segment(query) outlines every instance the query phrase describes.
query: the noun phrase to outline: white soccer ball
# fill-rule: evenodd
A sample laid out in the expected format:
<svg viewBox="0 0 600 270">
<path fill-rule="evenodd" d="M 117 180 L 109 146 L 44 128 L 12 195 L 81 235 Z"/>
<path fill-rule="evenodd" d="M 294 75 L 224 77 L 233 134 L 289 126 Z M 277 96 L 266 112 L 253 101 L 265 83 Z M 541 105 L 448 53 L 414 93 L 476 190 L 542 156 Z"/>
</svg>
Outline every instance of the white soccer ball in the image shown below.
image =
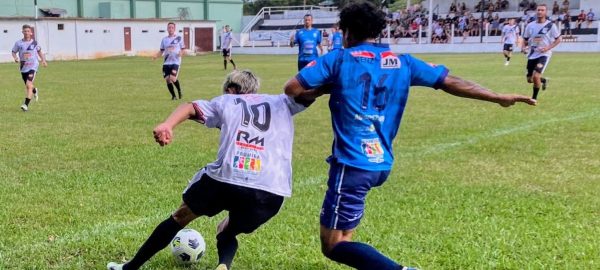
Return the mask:
<svg viewBox="0 0 600 270">
<path fill-rule="evenodd" d="M 206 246 L 202 235 L 198 232 L 192 229 L 181 229 L 173 239 L 170 244 L 172 253 L 176 261 L 181 264 L 192 264 L 197 262 L 201 259 L 204 254 Z"/>
</svg>

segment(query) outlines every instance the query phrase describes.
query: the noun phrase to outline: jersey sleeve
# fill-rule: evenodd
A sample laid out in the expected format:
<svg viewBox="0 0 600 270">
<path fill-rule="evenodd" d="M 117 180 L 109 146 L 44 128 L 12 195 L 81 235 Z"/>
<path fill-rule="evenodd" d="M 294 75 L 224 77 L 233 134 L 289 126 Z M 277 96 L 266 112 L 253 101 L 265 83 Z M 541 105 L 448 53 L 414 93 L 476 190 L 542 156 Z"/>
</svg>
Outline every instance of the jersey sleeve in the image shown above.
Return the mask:
<svg viewBox="0 0 600 270">
<path fill-rule="evenodd" d="M 402 57 L 405 59 L 410 69 L 410 86 L 421 86 L 434 88 L 439 89 L 442 85 L 449 72 L 449 71 L 445 66 L 441 65 L 435 65 L 426 63 L 419 59 L 413 57 L 409 55 L 403 55 Z"/>
<path fill-rule="evenodd" d="M 14 47 L 13 45 L 12 52 L 14 53 L 18 53 L 19 51 L 19 46 L 18 42 L 15 42 Z"/>
<path fill-rule="evenodd" d="M 210 101 L 202 100 L 195 100 L 192 104 L 196 113 L 196 118 L 192 119 L 210 128 L 221 127 L 221 122 L 220 118 L 221 112 L 219 98 L 216 98 Z"/>
<path fill-rule="evenodd" d="M 561 36 L 561 35 L 556 24 L 553 24 L 550 31 L 550 33 L 553 36 L 551 37 L 556 39 Z"/>
<path fill-rule="evenodd" d="M 299 35 L 299 31 L 296 31 L 294 35 L 294 43 L 299 45 L 300 44 Z"/>
<path fill-rule="evenodd" d="M 297 79 L 303 87 L 305 89 L 313 89 L 328 83 L 331 77 L 334 72 L 334 65 L 338 55 L 337 53 L 329 53 L 312 61 L 305 66 L 296 76 Z"/>
<path fill-rule="evenodd" d="M 290 111 L 291 115 L 294 115 L 301 112 L 305 110 L 306 108 L 305 106 L 298 103 L 292 97 L 288 96 L 285 94 L 280 94 L 279 96 L 282 101 L 286 104 Z"/>
<path fill-rule="evenodd" d="M 322 40 L 322 31 L 318 30 L 317 29 L 318 34 L 317 35 L 317 39 L 316 43 L 319 45 L 321 44 Z"/>
</svg>

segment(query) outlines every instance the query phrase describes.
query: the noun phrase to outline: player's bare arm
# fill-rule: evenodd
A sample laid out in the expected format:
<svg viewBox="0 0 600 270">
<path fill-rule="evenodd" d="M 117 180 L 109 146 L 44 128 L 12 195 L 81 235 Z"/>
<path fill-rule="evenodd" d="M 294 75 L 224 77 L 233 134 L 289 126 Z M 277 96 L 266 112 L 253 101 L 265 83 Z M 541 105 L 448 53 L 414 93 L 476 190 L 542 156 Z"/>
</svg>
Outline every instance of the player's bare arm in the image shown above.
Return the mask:
<svg viewBox="0 0 600 270">
<path fill-rule="evenodd" d="M 456 76 L 448 75 L 445 79 L 441 88 L 448 93 L 456 96 L 481 100 L 497 103 L 505 108 L 513 105 L 518 102 L 522 102 L 531 105 L 536 105 L 536 100 L 530 98 L 525 96 L 513 94 L 498 94 L 491 91 L 490 90 L 470 81 L 464 80 Z"/>
<path fill-rule="evenodd" d="M 47 67 L 47 64 L 44 53 L 40 50 L 39 52 L 38 50 L 38 55 L 40 59 L 43 66 L 46 67 Z"/>
<path fill-rule="evenodd" d="M 169 117 L 162 123 L 155 127 L 153 134 L 156 142 L 163 146 L 171 143 L 173 136 L 173 130 L 177 125 L 186 120 L 192 118 L 196 116 L 196 111 L 191 103 L 187 103 L 181 105 L 173 111 Z"/>
<path fill-rule="evenodd" d="M 159 50 L 152 58 L 152 60 L 156 60 L 158 58 L 162 56 L 163 52 L 163 50 Z"/>
<path fill-rule="evenodd" d="M 15 63 L 19 63 L 19 59 L 17 54 L 14 52 L 12 52 L 12 56 L 14 60 Z"/>
</svg>

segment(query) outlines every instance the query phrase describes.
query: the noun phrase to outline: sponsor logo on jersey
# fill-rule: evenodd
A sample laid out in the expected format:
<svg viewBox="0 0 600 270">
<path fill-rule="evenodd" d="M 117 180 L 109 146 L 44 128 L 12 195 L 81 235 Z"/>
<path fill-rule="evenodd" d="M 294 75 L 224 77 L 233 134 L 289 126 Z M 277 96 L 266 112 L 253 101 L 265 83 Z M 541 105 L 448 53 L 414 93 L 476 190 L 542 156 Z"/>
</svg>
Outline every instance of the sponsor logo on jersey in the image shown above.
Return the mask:
<svg viewBox="0 0 600 270">
<path fill-rule="evenodd" d="M 305 66 L 307 67 L 311 67 L 316 65 L 316 60 L 314 60 L 310 62 Z"/>
<path fill-rule="evenodd" d="M 247 156 L 241 156 L 237 155 L 233 157 L 233 162 L 232 164 L 233 168 L 239 171 L 257 173 L 261 171 L 261 160 L 258 158 L 251 157 Z"/>
<path fill-rule="evenodd" d="M 379 138 L 376 138 L 372 139 L 363 139 L 361 143 L 361 147 L 364 153 L 370 162 L 377 163 L 381 163 L 385 160 L 383 159 L 384 155 L 384 151 L 381 145 Z"/>
<path fill-rule="evenodd" d="M 395 54 L 390 51 L 388 51 L 380 53 L 381 59 L 381 68 L 384 69 L 398 69 L 402 66 L 399 59 Z"/>
<path fill-rule="evenodd" d="M 373 52 L 367 51 L 353 51 L 350 53 L 353 57 L 362 58 L 366 58 L 373 59 L 375 58 L 375 54 Z"/>
<path fill-rule="evenodd" d="M 239 129 L 236 138 L 236 145 L 242 148 L 258 150 L 263 150 L 264 148 L 264 138 L 258 137 L 260 136 L 253 137 L 247 132 Z"/>
</svg>

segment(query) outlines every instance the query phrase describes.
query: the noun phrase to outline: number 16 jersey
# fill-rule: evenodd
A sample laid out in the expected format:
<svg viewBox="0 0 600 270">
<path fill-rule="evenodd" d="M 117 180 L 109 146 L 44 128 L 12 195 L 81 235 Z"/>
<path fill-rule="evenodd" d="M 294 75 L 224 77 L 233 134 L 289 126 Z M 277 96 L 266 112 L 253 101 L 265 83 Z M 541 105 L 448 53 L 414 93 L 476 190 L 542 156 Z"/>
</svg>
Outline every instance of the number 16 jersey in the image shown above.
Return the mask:
<svg viewBox="0 0 600 270">
<path fill-rule="evenodd" d="M 218 181 L 251 188 L 259 189 L 279 195 L 289 197 L 292 189 L 291 176 L 292 170 L 291 163 L 293 138 L 294 134 L 293 115 L 305 109 L 302 105 L 295 103 L 293 99 L 284 94 L 278 95 L 255 94 L 235 95 L 227 94 L 215 98 L 210 101 L 199 100 L 192 102 L 196 113 L 196 121 L 205 125 L 210 128 L 219 128 L 221 132 L 217 160 L 207 165 L 206 170 L 208 175 Z"/>
</svg>

